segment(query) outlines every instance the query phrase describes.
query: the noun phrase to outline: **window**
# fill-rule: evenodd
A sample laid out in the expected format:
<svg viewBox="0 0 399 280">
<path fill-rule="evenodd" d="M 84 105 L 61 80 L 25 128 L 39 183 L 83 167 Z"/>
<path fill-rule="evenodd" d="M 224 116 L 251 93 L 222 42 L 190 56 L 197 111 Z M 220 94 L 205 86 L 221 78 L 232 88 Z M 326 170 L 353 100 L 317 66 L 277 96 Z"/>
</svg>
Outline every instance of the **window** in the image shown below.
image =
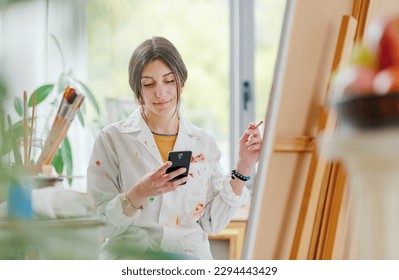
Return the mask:
<svg viewBox="0 0 399 280">
<path fill-rule="evenodd" d="M 255 97 L 256 101 L 255 106 L 255 119 L 258 121 L 265 118 L 268 104 L 269 96 L 271 89 L 274 72 L 274 68 L 276 60 L 280 36 L 283 20 L 286 1 L 284 0 L 255 0 L 255 58 L 254 62 L 255 82 Z"/>
<path fill-rule="evenodd" d="M 113 100 L 107 104 L 115 104 L 115 98 L 127 105 L 125 100 L 130 100 L 132 107 L 134 98 L 128 83 L 127 67 L 132 51 L 144 40 L 154 36 L 165 36 L 174 43 L 182 55 L 188 69 L 188 79 L 182 97 L 182 110 L 185 116 L 195 124 L 211 133 L 215 138 L 222 153 L 222 165 L 227 173 L 236 158 L 238 139 L 248 121 L 257 121 L 264 119 L 270 90 L 285 1 L 277 0 L 199 0 L 195 1 L 181 0 L 168 1 L 158 0 L 121 0 L 117 1 L 97 0 L 88 0 L 88 82 L 96 94 L 102 97 L 104 108 L 107 98 Z M 242 87 L 247 78 L 251 83 L 252 97 L 249 104 L 251 112 L 244 118 L 240 115 Z M 118 116 L 117 119 L 127 116 L 130 111 L 125 108 L 126 113 Z M 115 120 L 115 116 L 108 116 L 107 119 Z M 241 123 L 241 128 L 237 129 L 237 122 Z M 242 73 L 235 76 L 234 71 Z M 242 66 L 243 60 L 246 66 Z"/>
<path fill-rule="evenodd" d="M 88 73 L 89 83 L 95 92 L 103 97 L 114 98 L 118 97 L 135 99 L 129 86 L 127 70 L 130 56 L 139 43 L 153 36 L 163 36 L 167 38 L 178 48 L 188 69 L 188 80 L 182 94 L 182 110 L 185 116 L 198 126 L 207 130 L 215 137 L 223 156 L 222 162 L 223 166 L 228 166 L 229 157 L 229 8 L 227 0 L 206 0 L 196 1 L 178 0 L 170 1 L 148 0 L 144 1 L 138 0 L 123 1 L 89 0 L 88 5 Z"/>
</svg>

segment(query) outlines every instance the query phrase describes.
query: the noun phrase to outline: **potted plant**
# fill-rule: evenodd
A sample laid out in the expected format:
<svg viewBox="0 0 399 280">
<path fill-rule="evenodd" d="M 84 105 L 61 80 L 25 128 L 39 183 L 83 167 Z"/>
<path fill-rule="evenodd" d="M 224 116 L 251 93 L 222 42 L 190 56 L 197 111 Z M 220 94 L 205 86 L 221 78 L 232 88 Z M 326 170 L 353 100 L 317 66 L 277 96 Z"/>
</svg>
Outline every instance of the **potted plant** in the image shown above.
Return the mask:
<svg viewBox="0 0 399 280">
<path fill-rule="evenodd" d="M 46 110 L 34 110 L 37 112 L 44 112 L 45 115 L 36 114 L 35 118 L 45 119 L 44 128 L 39 138 L 44 141 L 50 130 L 56 113 L 63 95 L 64 91 L 67 86 L 71 86 L 78 92 L 86 97 L 84 102 L 77 113 L 77 119 L 81 126 L 86 127 L 86 107 L 87 103 L 94 108 L 95 115 L 95 123 L 100 124 L 101 111 L 96 97 L 86 84 L 74 76 L 72 69 L 66 69 L 63 51 L 57 39 L 54 35 L 50 35 L 54 42 L 59 52 L 61 58 L 63 71 L 60 74 L 58 80 L 53 83 L 47 83 L 40 86 L 28 94 L 27 108 L 31 110 L 34 102 L 34 93 L 36 94 L 35 99 L 35 106 L 47 106 Z M 6 120 L 10 118 L 3 113 L 4 128 L 8 125 L 8 129 L 4 129 L 4 144 L 1 150 L 1 157 L 10 153 L 14 153 L 14 164 L 18 165 L 22 164 L 20 155 L 15 146 L 22 139 L 23 131 L 23 101 L 21 97 L 14 97 L 14 109 L 17 115 L 20 119 L 12 123 Z M 68 134 L 64 139 L 54 157 L 51 163 L 58 174 L 64 174 L 68 177 L 68 181 L 70 185 L 72 184 L 73 166 L 73 154 L 70 140 Z M 35 165 L 34 159 L 31 159 L 30 165 Z M 31 118 L 27 122 L 31 124 Z"/>
</svg>

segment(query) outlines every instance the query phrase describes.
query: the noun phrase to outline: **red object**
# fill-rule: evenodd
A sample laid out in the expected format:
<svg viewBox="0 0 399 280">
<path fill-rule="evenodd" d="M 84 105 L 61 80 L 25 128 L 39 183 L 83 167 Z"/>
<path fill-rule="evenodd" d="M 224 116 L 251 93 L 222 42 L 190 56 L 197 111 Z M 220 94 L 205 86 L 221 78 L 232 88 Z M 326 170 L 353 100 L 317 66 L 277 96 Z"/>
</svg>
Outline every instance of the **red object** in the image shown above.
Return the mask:
<svg viewBox="0 0 399 280">
<path fill-rule="evenodd" d="M 386 68 L 390 67 L 394 65 L 399 65 L 399 17 L 397 17 L 388 21 L 384 28 L 383 33 L 380 39 L 379 44 L 379 49 L 378 53 L 379 57 L 379 69 L 382 70 Z"/>
</svg>

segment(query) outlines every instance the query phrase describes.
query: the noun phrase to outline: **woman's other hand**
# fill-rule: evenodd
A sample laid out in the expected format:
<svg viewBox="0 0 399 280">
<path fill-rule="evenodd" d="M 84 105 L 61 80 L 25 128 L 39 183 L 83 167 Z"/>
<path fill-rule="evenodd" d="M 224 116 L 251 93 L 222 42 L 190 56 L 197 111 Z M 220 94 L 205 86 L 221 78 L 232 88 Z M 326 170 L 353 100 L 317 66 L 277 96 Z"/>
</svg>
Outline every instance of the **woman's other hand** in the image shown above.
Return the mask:
<svg viewBox="0 0 399 280">
<path fill-rule="evenodd" d="M 259 129 L 259 125 L 255 125 L 254 123 L 250 123 L 247 129 L 243 134 L 239 142 L 239 156 L 237 165 L 244 167 L 247 171 L 247 169 L 251 169 L 259 159 L 262 146 L 262 137 Z"/>
<path fill-rule="evenodd" d="M 253 124 L 255 123 L 250 123 L 247 129 L 244 133 L 240 139 L 239 144 L 239 154 L 235 169 L 234 170 L 238 173 L 244 176 L 249 176 L 254 165 L 259 159 L 262 146 L 262 138 L 259 130 L 259 126 L 262 122 L 257 125 Z M 232 180 L 230 180 L 230 184 L 235 194 L 241 195 L 245 182 L 245 181 L 232 177 Z"/>
</svg>

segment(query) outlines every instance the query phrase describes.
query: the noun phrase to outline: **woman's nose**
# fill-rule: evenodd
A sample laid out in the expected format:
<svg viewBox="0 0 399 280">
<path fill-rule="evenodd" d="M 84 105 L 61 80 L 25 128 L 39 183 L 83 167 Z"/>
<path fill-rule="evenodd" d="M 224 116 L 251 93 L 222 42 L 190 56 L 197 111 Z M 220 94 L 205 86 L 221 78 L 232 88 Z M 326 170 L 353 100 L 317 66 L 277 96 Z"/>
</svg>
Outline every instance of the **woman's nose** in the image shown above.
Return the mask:
<svg viewBox="0 0 399 280">
<path fill-rule="evenodd" d="M 162 84 L 163 83 L 158 83 L 157 88 L 156 86 L 155 96 L 159 98 L 163 97 L 166 93 L 165 89 Z"/>
</svg>

